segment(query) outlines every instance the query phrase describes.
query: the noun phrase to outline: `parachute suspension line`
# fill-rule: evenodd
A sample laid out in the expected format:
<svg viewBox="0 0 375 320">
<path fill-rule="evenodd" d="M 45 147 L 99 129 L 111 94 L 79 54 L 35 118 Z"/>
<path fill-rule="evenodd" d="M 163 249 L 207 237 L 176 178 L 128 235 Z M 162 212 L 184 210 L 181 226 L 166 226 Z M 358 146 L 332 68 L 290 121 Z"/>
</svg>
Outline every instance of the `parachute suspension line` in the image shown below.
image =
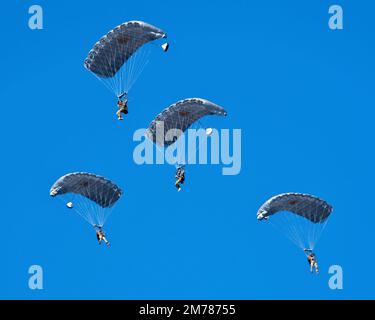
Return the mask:
<svg viewBox="0 0 375 320">
<path fill-rule="evenodd" d="M 186 156 L 189 160 L 190 155 L 189 154 L 190 150 L 191 152 L 189 145 L 191 143 L 189 139 L 189 130 L 195 130 L 196 135 L 194 136 L 195 140 L 195 144 L 194 155 L 195 159 L 199 164 L 199 159 L 201 151 L 201 147 L 199 137 L 197 134 L 200 129 L 204 128 L 203 124 L 201 120 L 197 120 L 190 125 L 189 124 L 190 122 L 189 117 L 181 117 L 183 121 L 180 121 L 180 125 L 185 128 L 186 126 L 187 128 L 183 135 L 185 139 L 186 144 L 185 147 L 185 159 L 183 160 L 183 164 L 186 164 Z"/>
<path fill-rule="evenodd" d="M 108 207 L 109 200 L 107 196 L 108 195 L 104 196 L 104 187 L 102 186 L 100 190 L 97 191 L 97 194 L 99 194 L 101 204 L 102 203 L 104 203 L 104 208 L 100 208 L 97 213 L 97 221 L 99 222 L 100 226 L 103 226 L 105 224 L 106 216 L 110 214 L 111 210 Z M 98 185 L 97 184 L 97 189 L 99 189 Z"/>
<path fill-rule="evenodd" d="M 110 214 L 112 210 L 112 208 L 108 208 L 109 200 L 107 197 L 104 192 L 104 185 L 102 184 L 96 183 L 95 186 L 95 194 L 99 195 L 99 202 L 103 204 L 103 207 L 97 205 L 93 205 L 93 209 L 95 212 L 95 219 L 99 227 L 104 225 L 107 218 Z"/>
<path fill-rule="evenodd" d="M 295 244 L 302 249 L 305 249 L 306 243 L 303 239 L 306 234 L 310 230 L 305 228 L 305 223 L 304 218 L 302 218 L 294 214 L 289 213 L 285 213 L 285 217 L 287 218 L 287 225 L 292 229 L 294 240 L 295 238 Z M 301 219 L 303 221 L 298 221 Z"/>
<path fill-rule="evenodd" d="M 87 222 L 92 225 L 93 225 L 93 221 L 92 220 L 88 214 L 89 211 L 87 207 L 86 200 L 86 199 L 81 196 L 74 194 L 68 194 L 58 197 L 62 203 L 66 206 L 68 202 L 72 202 L 73 206 L 73 210 Z"/>
<path fill-rule="evenodd" d="M 308 239 L 308 235 L 311 230 L 311 225 L 305 225 L 308 223 L 306 219 L 302 218 L 301 217 L 294 214 L 287 214 L 291 219 L 291 224 L 296 227 L 297 231 L 296 230 L 296 235 L 299 245 L 300 249 L 306 249 L 306 248 L 309 244 L 307 240 Z M 308 204 L 301 203 L 301 207 L 299 208 L 297 204 L 296 210 L 304 211 L 307 208 Z"/>
<path fill-rule="evenodd" d="M 99 206 L 93 206 L 93 215 L 95 219 L 96 223 L 99 227 L 103 226 L 100 217 L 101 210 L 103 210 L 104 209 Z M 99 202 L 102 203 L 102 190 L 99 189 L 99 184 L 97 183 L 94 184 L 95 194 L 98 195 L 99 195 Z"/>
<path fill-rule="evenodd" d="M 115 80 L 116 75 L 113 77 L 107 78 L 98 76 L 95 72 L 94 74 L 111 92 L 116 94 L 117 89 L 116 88 L 116 78 Z M 106 54 L 105 57 L 106 63 L 104 64 L 105 70 L 109 72 L 110 73 L 114 73 L 115 67 L 115 59 L 116 59 L 115 55 L 111 55 L 113 56 L 113 60 L 111 61 Z M 111 51 L 111 52 L 116 54 L 116 51 Z"/>
<path fill-rule="evenodd" d="M 123 87 L 126 92 L 128 92 L 130 88 L 130 84 L 131 80 L 134 76 L 134 71 L 137 58 L 141 49 L 140 47 L 138 50 L 133 53 L 125 64 L 124 68 L 119 71 L 123 74 L 122 75 L 121 79 L 123 79 L 124 83 Z M 133 48 L 136 44 L 134 38 L 133 38 L 132 42 L 132 46 Z M 128 52 L 124 53 L 127 54 L 131 54 Z"/>
<path fill-rule="evenodd" d="M 113 85 L 112 87 L 109 82 L 108 81 L 108 80 L 103 79 L 105 78 L 100 77 L 94 73 L 93 73 L 98 80 L 100 80 L 101 83 L 104 84 L 107 89 L 112 93 L 113 93 L 117 90 L 115 90 Z"/>
<path fill-rule="evenodd" d="M 273 218 L 275 217 L 270 217 L 269 221 L 272 226 L 279 232 L 285 235 L 290 241 L 296 245 L 296 246 L 301 247 L 303 246 L 301 240 L 299 239 L 298 232 L 296 226 L 293 221 L 289 221 L 293 219 L 290 214 L 286 212 L 279 213 L 279 216 L 274 219 Z"/>
<path fill-rule="evenodd" d="M 309 247 L 305 249 L 309 249 L 313 250 L 314 245 L 315 247 L 314 240 L 314 236 L 316 236 L 317 229 L 315 225 L 315 223 L 307 232 L 306 242 L 308 246 Z M 317 210 L 315 207 L 314 214 L 315 215 L 317 215 Z"/>
<path fill-rule="evenodd" d="M 304 219 L 292 213 L 288 212 L 281 212 L 275 216 L 271 216 L 270 219 L 271 225 L 275 226 L 281 233 L 285 234 L 287 238 L 289 238 L 294 244 L 304 250 L 303 235 L 307 230 L 303 231 L 301 223 L 298 222 L 298 218 Z"/>
<path fill-rule="evenodd" d="M 185 147 L 184 153 L 180 152 L 178 153 L 178 157 L 176 167 L 187 164 L 187 162 L 186 158 L 189 158 L 189 153 L 190 149 L 188 144 L 192 142 L 189 141 L 189 135 L 188 133 L 190 129 L 196 130 L 197 131 L 202 127 L 202 123 L 198 120 L 192 124 L 190 125 L 189 126 L 190 121 L 188 116 L 177 116 L 174 123 L 172 128 L 187 128 L 185 132 L 181 134 L 181 136 L 177 138 L 180 139 L 180 138 L 185 139 L 184 149 Z M 194 153 L 195 151 L 195 157 L 197 157 L 197 150 L 198 152 L 200 146 L 199 145 L 196 139 L 195 144 L 196 142 Z M 175 142 L 178 143 L 178 141 Z"/>
<path fill-rule="evenodd" d="M 285 215 L 290 218 L 289 219 L 288 223 L 290 223 L 295 229 L 296 234 L 295 234 L 297 241 L 297 245 L 302 249 L 306 249 L 307 244 L 308 246 L 308 241 L 304 240 L 308 237 L 308 233 L 309 233 L 311 229 L 306 227 L 305 223 L 306 224 L 307 220 L 297 215 L 288 213 Z M 302 203 L 300 208 L 298 208 L 298 204 L 296 210 L 298 210 L 303 211 L 307 206 Z"/>
<path fill-rule="evenodd" d="M 111 203 L 115 196 L 113 193 L 111 197 L 105 197 L 103 191 L 104 185 L 100 188 L 98 183 L 94 184 L 89 184 L 86 186 L 84 186 L 85 193 L 89 193 L 91 189 L 95 189 L 95 194 L 99 195 L 99 202 L 104 204 L 104 208 L 100 206 L 93 201 L 83 196 L 72 193 L 73 194 L 66 194 L 61 197 L 61 200 L 67 204 L 67 201 L 72 202 L 74 211 L 78 213 L 83 219 L 93 226 L 97 225 L 102 227 L 113 210 L 112 206 L 108 207 L 109 203 Z M 79 183 L 76 183 L 75 186 L 79 186 Z"/>
<path fill-rule="evenodd" d="M 77 194 L 76 198 L 78 209 L 78 213 L 90 224 L 94 226 L 96 222 L 94 218 L 96 214 L 94 214 L 96 209 L 94 203 L 90 200 L 83 196 Z M 89 191 L 89 185 L 84 185 L 85 190 L 86 195 Z M 73 205 L 75 206 L 74 202 Z M 78 182 L 77 185 L 79 184 Z"/>
<path fill-rule="evenodd" d="M 317 237 L 317 231 L 321 226 L 321 224 L 319 222 L 318 224 L 314 223 L 306 230 L 306 244 L 305 242 L 306 248 L 304 249 L 309 249 L 313 250 L 315 246 L 317 240 L 316 235 Z M 317 208 L 315 208 L 314 212 L 314 216 L 319 217 L 319 221 L 321 217 L 318 213 Z"/>
<path fill-rule="evenodd" d="M 315 245 L 315 241 L 314 240 L 310 241 L 309 238 L 311 234 L 311 231 L 316 228 L 316 224 L 315 223 L 311 223 L 307 220 L 298 216 L 295 216 L 294 219 L 295 219 L 295 223 L 299 228 L 299 234 L 303 235 L 303 237 L 301 237 L 301 249 L 309 249 L 313 250 Z M 303 211 L 307 209 L 308 205 L 308 203 L 307 202 L 304 206 L 302 202 L 301 204 L 301 208 L 297 210 L 299 210 Z M 302 220 L 300 224 L 298 220 Z"/>
<path fill-rule="evenodd" d="M 323 215 L 322 211 L 319 215 L 317 207 L 316 209 L 315 207 L 315 215 L 319 217 L 319 221 L 321 221 L 320 223 L 314 224 L 314 228 L 312 228 L 308 238 L 309 244 L 312 248 L 313 249 L 316 245 L 320 238 L 328 222 L 328 218 L 322 221 Z"/>
<path fill-rule="evenodd" d="M 111 45 L 111 54 L 112 60 L 111 65 L 113 65 L 113 68 L 112 73 L 115 75 L 111 78 L 113 79 L 114 87 L 114 92 L 117 97 L 118 95 L 119 85 L 118 80 L 119 82 L 119 72 L 115 73 L 116 60 L 117 61 L 120 54 L 119 49 L 118 40 L 116 39 L 114 39 L 114 49 Z"/>
<path fill-rule="evenodd" d="M 182 162 L 179 150 L 181 146 L 182 145 L 177 144 L 177 149 L 176 147 L 177 155 L 178 157 L 176 162 L 175 165 L 176 168 L 180 167 L 182 165 L 181 162 Z M 171 129 L 183 128 L 182 124 L 181 117 L 176 117 L 175 122 L 174 120 L 173 126 Z M 175 142 L 175 143 L 179 143 L 181 141 L 179 141 L 181 137 L 182 136 L 178 136 Z M 176 131 L 175 134 L 177 134 L 180 132 Z"/>
<path fill-rule="evenodd" d="M 177 159 L 176 168 L 186 164 L 186 159 L 182 159 L 182 155 L 180 154 L 183 152 L 179 152 L 179 146 L 181 149 L 181 146 L 177 145 L 178 146 L 177 151 Z M 184 116 L 179 117 L 178 115 L 177 117 L 174 126 L 174 128 L 184 128 L 185 123 L 184 122 Z M 180 138 L 183 139 L 185 139 L 185 146 L 184 144 L 185 150 L 183 151 L 186 151 L 186 137 L 185 133 L 184 133 L 180 135 L 175 143 L 180 143 Z"/>
<path fill-rule="evenodd" d="M 317 243 L 326 226 L 328 219 L 322 220 L 324 213 L 315 208 L 314 211 L 314 216 L 317 222 L 313 222 L 302 216 L 289 212 L 284 211 L 272 216 L 269 218 L 270 224 L 280 231 L 296 245 L 302 249 L 302 250 L 307 249 L 313 250 Z M 310 205 L 308 202 L 304 203 L 296 204 L 295 210 L 302 212 L 307 209 Z"/>
<path fill-rule="evenodd" d="M 125 62 L 125 66 L 124 65 L 114 74 L 113 78 L 115 82 L 115 93 L 117 97 L 124 92 L 122 92 L 122 88 L 123 70 L 128 62 Z M 127 49 L 129 47 L 125 47 L 121 46 L 118 40 L 115 41 L 115 46 L 114 51 L 112 55 L 114 59 L 114 61 L 117 61 L 121 56 L 125 56 L 128 54 Z"/>
<path fill-rule="evenodd" d="M 195 145 L 194 155 L 196 159 L 197 160 L 199 164 L 199 160 L 200 148 L 199 139 L 196 139 L 198 135 L 195 135 Z M 190 129 L 195 130 L 195 133 L 197 134 L 200 129 L 201 129 L 201 122 L 198 120 L 195 121 L 195 122 L 190 125 L 187 131 L 187 133 Z M 184 125 L 188 125 L 188 123 L 187 123 Z M 190 148 L 187 149 L 190 150 Z"/>
<path fill-rule="evenodd" d="M 117 91 L 118 91 L 117 87 L 116 80 L 117 75 L 116 74 L 112 77 L 108 77 L 108 78 L 99 76 L 94 73 L 97 78 L 107 87 L 110 91 L 118 96 Z M 117 50 L 112 50 L 111 48 L 111 53 L 112 59 L 109 58 L 108 55 L 104 55 L 106 64 L 105 62 L 103 65 L 106 71 L 111 74 L 116 72 L 115 71 L 115 62 L 117 58 Z"/>
<path fill-rule="evenodd" d="M 73 203 L 73 207 L 76 212 L 85 220 L 90 224 L 92 224 L 92 220 L 88 213 L 87 204 L 86 205 L 87 199 L 79 195 L 72 193 L 74 194 L 67 194 L 66 197 L 70 197 L 68 196 L 70 195 L 71 202 Z M 78 181 L 74 184 L 74 188 L 75 188 L 82 182 Z"/>
<path fill-rule="evenodd" d="M 99 77 L 100 80 L 108 87 L 109 87 L 112 92 L 114 91 L 115 87 L 111 78 L 105 78 Z M 107 56 L 108 55 L 105 55 L 105 59 L 107 63 L 104 64 L 104 67 L 107 72 L 112 73 L 113 71 L 112 65 L 115 65 L 113 64 L 112 63 Z"/>
<path fill-rule="evenodd" d="M 150 51 L 147 51 L 147 45 L 145 48 L 141 49 L 141 51 L 143 55 L 138 66 L 138 68 L 135 74 L 131 79 L 133 79 L 128 86 L 128 90 L 130 90 L 143 72 L 149 62 Z"/>
<path fill-rule="evenodd" d="M 194 125 L 193 123 L 193 125 L 195 130 L 197 131 L 203 128 L 206 133 L 206 128 L 203 123 L 199 118 Z M 201 150 L 201 146 L 198 138 L 198 143 L 196 145 L 195 152 L 197 158 L 198 156 L 198 163 L 199 161 Z M 207 147 L 208 149 L 208 144 Z"/>
<path fill-rule="evenodd" d="M 115 65 L 115 61 L 123 56 L 130 56 L 124 64 L 112 78 L 113 80 L 113 92 L 118 96 L 123 93 L 128 93 L 131 88 L 134 84 L 143 70 L 146 64 L 144 60 L 145 60 L 145 52 L 147 52 L 147 44 L 140 47 L 139 46 L 140 39 L 134 37 L 133 39 L 129 40 L 127 46 L 123 46 L 118 42 L 116 42 L 112 53 L 112 56 L 114 60 L 113 65 Z M 133 52 L 136 47 L 139 47 L 135 52 Z"/>
<path fill-rule="evenodd" d="M 191 126 L 190 124 L 189 126 L 190 121 L 188 115 L 186 118 L 184 115 L 182 123 L 183 127 L 183 128 L 187 127 L 187 129 L 184 134 L 185 144 L 185 159 L 183 159 L 183 164 L 186 164 L 186 151 L 188 148 L 189 144 L 188 137 L 188 133 Z M 181 162 L 181 159 L 180 160 Z"/>
<path fill-rule="evenodd" d="M 149 44 L 146 44 L 142 46 L 130 57 L 129 62 L 130 62 L 129 66 L 130 70 L 128 70 L 129 74 L 129 75 L 126 79 L 125 90 L 128 91 L 132 88 L 134 84 L 138 79 L 139 77 L 143 72 L 149 61 L 149 59 L 151 51 Z M 132 41 L 136 42 L 136 40 Z"/>
<path fill-rule="evenodd" d="M 111 46 L 111 54 L 112 60 L 109 64 L 114 67 L 111 69 L 111 73 L 115 75 L 109 80 L 113 83 L 114 92 L 117 97 L 119 96 L 121 88 L 119 86 L 119 78 L 121 78 L 121 74 L 120 73 L 121 69 L 116 73 L 115 74 L 116 68 L 116 62 L 120 57 L 122 53 L 120 49 L 120 44 L 119 46 L 118 40 L 114 40 L 115 44 L 113 50 Z"/>
<path fill-rule="evenodd" d="M 301 232 L 299 229 L 298 223 L 294 222 L 295 218 L 292 214 L 286 213 L 281 213 L 285 216 L 284 217 L 280 217 L 280 220 L 284 220 L 285 221 L 280 221 L 281 226 L 276 224 L 273 220 L 274 225 L 275 225 L 297 246 L 302 249 L 303 247 L 303 242 L 299 236 Z"/>
<path fill-rule="evenodd" d="M 124 80 L 124 76 L 126 76 L 126 74 L 124 74 L 124 69 L 125 71 L 128 62 L 125 62 L 125 63 L 115 75 L 115 77 L 117 80 L 116 90 L 117 89 L 116 95 L 117 97 L 124 93 L 124 92 L 121 91 L 125 91 L 127 90 L 122 88 L 124 88 L 124 83 L 123 85 Z M 127 47 L 121 47 L 117 41 L 116 43 L 117 47 L 115 51 L 116 57 L 117 59 L 117 56 L 124 55 L 126 56 L 128 53 Z"/>
<path fill-rule="evenodd" d="M 99 215 L 98 221 L 100 221 L 101 225 L 103 225 L 107 222 L 106 221 L 113 211 L 113 207 L 111 206 L 109 206 L 112 202 L 115 196 L 114 192 L 111 197 L 107 197 L 107 196 L 103 199 L 105 206 L 106 207 L 102 209 L 104 210 L 100 210 Z M 101 197 L 104 193 L 105 192 L 100 192 Z"/>
</svg>

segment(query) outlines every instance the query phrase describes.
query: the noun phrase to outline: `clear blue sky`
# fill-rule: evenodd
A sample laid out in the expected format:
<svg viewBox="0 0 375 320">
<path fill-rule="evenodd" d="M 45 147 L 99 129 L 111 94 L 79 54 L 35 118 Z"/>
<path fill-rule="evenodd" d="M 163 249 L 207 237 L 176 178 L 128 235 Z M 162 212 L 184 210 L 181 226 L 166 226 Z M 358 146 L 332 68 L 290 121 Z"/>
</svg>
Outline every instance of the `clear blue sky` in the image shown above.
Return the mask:
<svg viewBox="0 0 375 320">
<path fill-rule="evenodd" d="M 41 299 L 211 299 L 310 298 L 315 299 L 374 298 L 373 251 L 374 208 L 371 201 L 373 197 L 373 141 L 375 52 L 373 15 L 375 4 L 371 1 L 339 1 L 344 10 L 344 31 L 332 31 L 327 26 L 329 1 L 163 1 L 108 1 L 37 1 L 44 9 L 44 30 L 33 31 L 28 28 L 28 8 L 34 1 L 7 1 L 2 4 L 1 35 L 1 115 L 0 119 L 2 248 L 0 298 Z M 189 169 L 184 192 L 176 193 L 173 184 L 174 169 L 170 166 L 137 166 L 132 159 L 134 130 L 147 126 L 157 112 L 177 100 L 192 96 L 204 97 L 223 105 L 228 111 L 225 127 L 242 129 L 242 170 L 239 176 L 222 176 L 219 166 L 195 166 Z M 115 99 L 105 87 L 83 68 L 83 60 L 94 42 L 113 27 L 125 21 L 134 19 L 147 21 L 167 31 L 172 45 L 168 54 L 152 61 L 134 87 L 132 93 L 131 112 L 124 122 L 119 122 L 114 119 Z M 295 246 L 271 227 L 260 224 L 255 217 L 258 207 L 271 195 L 290 191 L 310 193 L 325 199 L 334 206 L 334 212 L 316 249 L 320 259 L 321 276 L 310 276 L 304 256 Z M 68 213 L 62 205 L 49 197 L 49 187 L 60 175 L 75 171 L 93 172 L 109 177 L 123 187 L 125 193 L 106 225 L 113 246 L 109 249 L 97 245 L 92 228 L 77 215 Z M 328 267 L 335 263 L 344 268 L 344 290 L 335 292 L 328 288 Z M 28 287 L 28 269 L 34 263 L 44 268 L 44 291 L 31 291 Z"/>
</svg>

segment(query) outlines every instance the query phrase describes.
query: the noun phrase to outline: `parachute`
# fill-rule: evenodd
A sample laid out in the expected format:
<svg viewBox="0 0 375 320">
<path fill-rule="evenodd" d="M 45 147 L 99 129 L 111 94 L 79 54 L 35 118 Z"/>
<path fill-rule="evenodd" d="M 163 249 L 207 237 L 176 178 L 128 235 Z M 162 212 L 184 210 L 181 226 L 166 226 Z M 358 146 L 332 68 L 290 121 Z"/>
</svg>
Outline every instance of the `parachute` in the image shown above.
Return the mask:
<svg viewBox="0 0 375 320">
<path fill-rule="evenodd" d="M 50 196 L 62 198 L 69 209 L 73 209 L 83 218 L 94 227 L 102 227 L 105 223 L 112 210 L 113 207 L 122 195 L 122 190 L 115 184 L 106 178 L 89 173 L 69 173 L 58 179 L 52 186 L 50 190 Z"/>
<path fill-rule="evenodd" d="M 162 30 L 142 21 L 129 21 L 118 26 L 105 35 L 93 46 L 84 62 L 85 68 L 90 71 L 110 89 L 117 97 L 129 91 L 147 64 L 151 49 L 151 43 L 157 40 L 167 38 L 167 34 Z M 169 47 L 168 42 L 161 45 L 163 51 L 167 51 Z"/>
<path fill-rule="evenodd" d="M 159 146 L 162 147 L 168 146 L 176 142 L 179 137 L 198 120 L 205 116 L 210 115 L 226 116 L 227 112 L 221 107 L 207 100 L 199 98 L 191 98 L 179 101 L 173 104 L 161 112 L 151 123 L 146 131 L 145 135 L 152 141 Z M 173 137 L 169 140 L 170 134 L 167 133 L 173 132 Z M 212 132 L 209 129 L 208 132 Z"/>
<path fill-rule="evenodd" d="M 327 202 L 317 197 L 311 195 L 298 193 L 284 193 L 271 198 L 260 207 L 257 213 L 257 220 L 267 220 L 289 238 L 294 243 L 303 250 L 308 251 L 312 251 L 320 237 L 325 227 L 329 217 L 333 209 Z"/>
</svg>

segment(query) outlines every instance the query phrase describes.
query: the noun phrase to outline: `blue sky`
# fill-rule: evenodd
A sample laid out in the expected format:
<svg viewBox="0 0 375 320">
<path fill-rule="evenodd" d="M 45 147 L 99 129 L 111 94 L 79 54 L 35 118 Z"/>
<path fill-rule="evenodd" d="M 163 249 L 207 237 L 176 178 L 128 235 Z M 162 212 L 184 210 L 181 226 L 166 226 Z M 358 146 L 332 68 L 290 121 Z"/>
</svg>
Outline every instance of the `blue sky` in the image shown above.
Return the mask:
<svg viewBox="0 0 375 320">
<path fill-rule="evenodd" d="M 29 1 L 8 1 L 2 5 L 1 34 L 1 115 L 0 119 L 2 179 L 1 187 L 2 251 L 0 298 L 37 299 L 346 299 L 374 298 L 373 243 L 372 233 L 375 220 L 371 203 L 373 184 L 374 57 L 375 53 L 372 16 L 375 6 L 371 1 L 338 1 L 344 10 L 344 30 L 332 31 L 327 27 L 329 1 L 198 1 L 99 1 L 38 1 L 44 10 L 44 30 L 28 29 L 28 7 L 36 3 Z M 136 129 L 145 127 L 161 109 L 178 100 L 193 96 L 204 97 L 224 106 L 228 112 L 224 127 L 242 129 L 242 170 L 238 176 L 221 176 L 221 166 L 193 166 L 189 169 L 184 191 L 178 194 L 173 187 L 174 168 L 170 166 L 138 166 L 133 161 L 133 134 Z M 83 68 L 83 60 L 96 40 L 115 26 L 127 20 L 145 20 L 167 31 L 171 45 L 169 53 L 152 61 L 131 91 L 130 115 L 122 123 L 114 120 L 115 99 L 105 87 Z M 334 212 L 316 249 L 322 273 L 317 277 L 310 274 L 303 254 L 272 227 L 259 223 L 255 217 L 258 207 L 272 195 L 290 191 L 310 193 L 325 199 L 334 206 Z M 94 172 L 114 180 L 126 191 L 105 227 L 113 243 L 110 249 L 97 245 L 92 228 L 77 215 L 67 212 L 63 206 L 48 196 L 49 187 L 60 175 L 76 171 Z M 33 291 L 28 288 L 28 267 L 34 264 L 42 265 L 44 272 L 44 289 Z M 333 291 L 328 288 L 328 267 L 335 264 L 342 265 L 344 272 L 344 289 Z"/>
</svg>

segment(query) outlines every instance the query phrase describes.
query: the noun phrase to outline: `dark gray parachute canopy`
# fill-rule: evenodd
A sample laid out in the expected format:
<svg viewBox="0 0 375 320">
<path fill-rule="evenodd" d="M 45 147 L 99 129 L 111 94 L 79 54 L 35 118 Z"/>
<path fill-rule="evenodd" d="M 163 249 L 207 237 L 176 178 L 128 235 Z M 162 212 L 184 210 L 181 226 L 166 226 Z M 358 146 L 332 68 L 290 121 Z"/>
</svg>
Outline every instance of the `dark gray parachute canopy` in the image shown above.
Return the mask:
<svg viewBox="0 0 375 320">
<path fill-rule="evenodd" d="M 298 193 L 284 193 L 271 198 L 263 204 L 260 208 L 257 213 L 257 219 L 261 220 L 279 212 L 285 211 L 290 212 L 305 218 L 316 224 L 324 223 L 331 213 L 333 209 L 327 202 L 317 197 L 311 195 Z"/>
<path fill-rule="evenodd" d="M 84 62 L 84 66 L 99 77 L 104 78 L 108 78 L 113 77 L 127 60 L 141 47 L 148 42 L 167 37 L 166 33 L 160 29 L 150 24 L 140 21 L 130 21 L 122 24 L 113 29 L 99 40 L 90 51 Z"/>
<path fill-rule="evenodd" d="M 146 131 L 145 135 L 153 142 L 162 147 L 171 145 L 177 140 L 179 136 L 174 136 L 172 140 L 167 140 L 167 132 L 172 129 L 179 129 L 181 134 L 186 130 L 196 121 L 205 116 L 210 115 L 226 116 L 227 112 L 222 107 L 207 100 L 199 98 L 189 98 L 176 102 L 161 112 L 151 123 Z M 162 131 L 164 126 L 164 132 Z"/>
<path fill-rule="evenodd" d="M 103 208 L 111 208 L 122 195 L 122 190 L 114 183 L 106 178 L 89 173 L 69 173 L 58 179 L 53 185 L 50 190 L 50 196 L 57 196 L 69 193 L 78 194 L 96 203 Z"/>
</svg>

